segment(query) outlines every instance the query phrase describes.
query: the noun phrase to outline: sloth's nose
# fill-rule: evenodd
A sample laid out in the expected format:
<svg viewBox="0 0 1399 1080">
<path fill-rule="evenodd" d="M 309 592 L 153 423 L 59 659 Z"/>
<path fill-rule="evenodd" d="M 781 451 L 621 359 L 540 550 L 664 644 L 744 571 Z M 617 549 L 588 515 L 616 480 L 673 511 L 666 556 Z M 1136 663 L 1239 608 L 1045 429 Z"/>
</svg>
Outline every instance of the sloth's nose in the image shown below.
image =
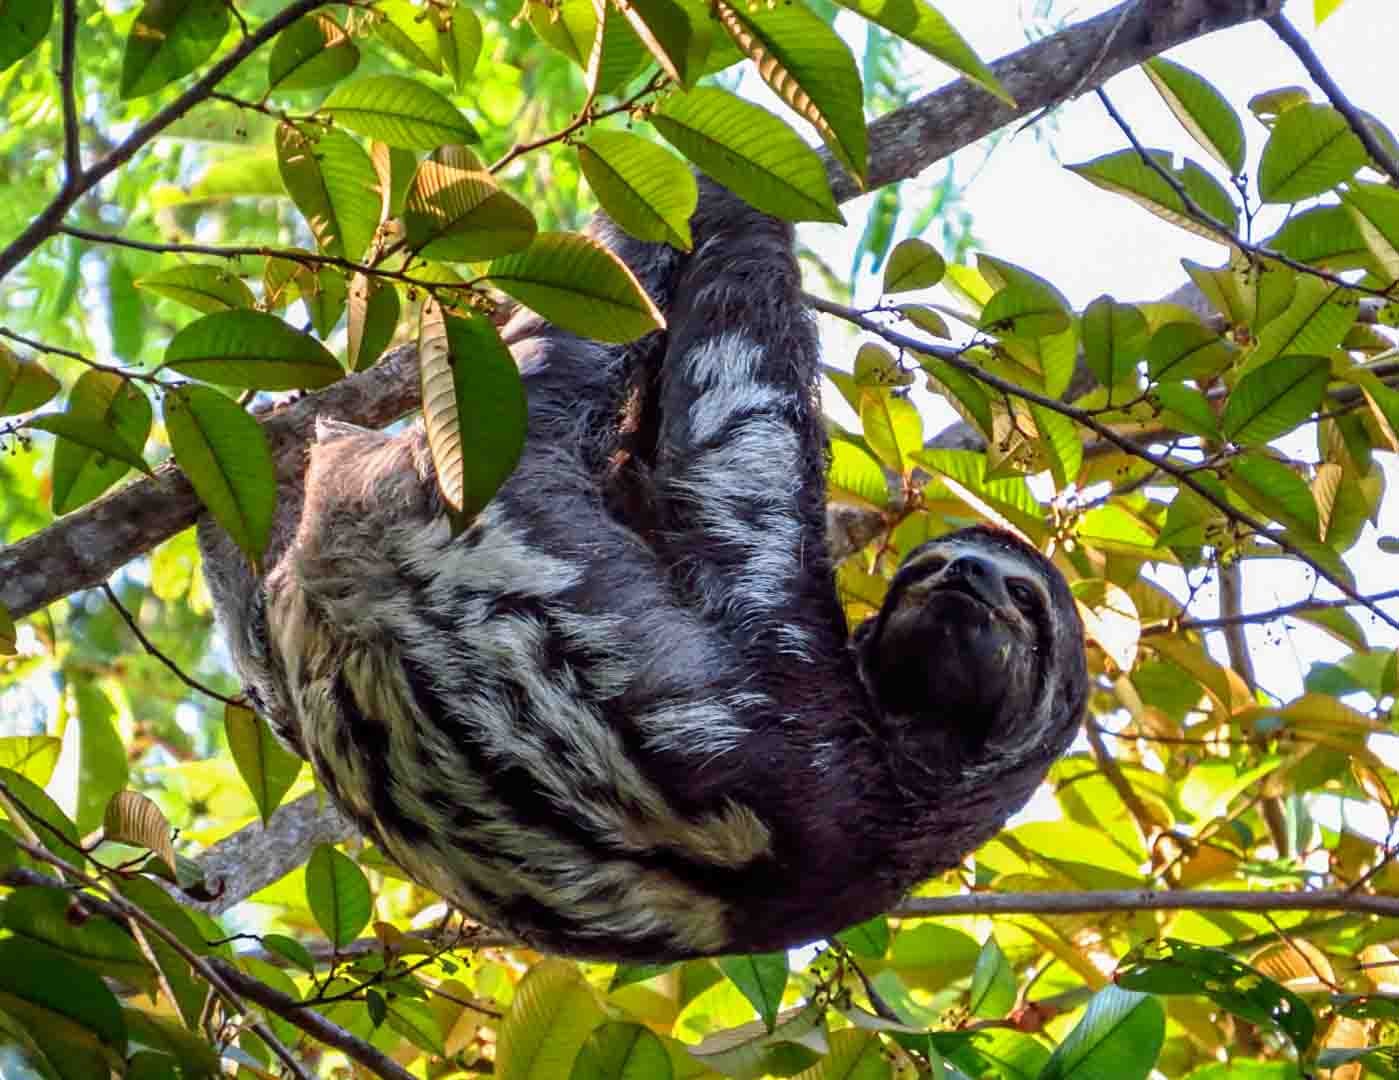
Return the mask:
<svg viewBox="0 0 1399 1080">
<path fill-rule="evenodd" d="M 1011 602 L 1003 576 L 994 563 L 978 555 L 963 554 L 954 558 L 943 571 L 943 579 L 949 586 L 954 584 L 994 608 L 1003 607 Z"/>
</svg>

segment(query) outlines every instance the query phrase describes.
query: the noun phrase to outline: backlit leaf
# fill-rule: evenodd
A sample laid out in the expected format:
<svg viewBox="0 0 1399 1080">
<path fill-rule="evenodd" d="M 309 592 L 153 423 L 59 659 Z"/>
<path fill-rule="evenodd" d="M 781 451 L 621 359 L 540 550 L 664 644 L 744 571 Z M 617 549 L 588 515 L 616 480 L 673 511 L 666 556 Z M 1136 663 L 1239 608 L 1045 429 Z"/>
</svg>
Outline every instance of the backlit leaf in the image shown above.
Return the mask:
<svg viewBox="0 0 1399 1080">
<path fill-rule="evenodd" d="M 321 930 L 336 947 L 348 946 L 368 924 L 372 911 L 372 899 L 368 882 L 363 872 L 355 862 L 328 844 L 322 843 L 315 847 L 306 865 L 305 880 L 307 902 Z"/>
</svg>

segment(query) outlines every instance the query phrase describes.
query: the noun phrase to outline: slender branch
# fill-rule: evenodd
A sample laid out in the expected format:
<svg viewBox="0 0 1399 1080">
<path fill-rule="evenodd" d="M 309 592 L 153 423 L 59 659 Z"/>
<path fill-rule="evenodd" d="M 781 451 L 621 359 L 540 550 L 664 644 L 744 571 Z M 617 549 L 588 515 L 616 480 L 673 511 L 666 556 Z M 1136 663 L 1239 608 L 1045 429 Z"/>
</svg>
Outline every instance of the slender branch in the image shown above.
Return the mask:
<svg viewBox="0 0 1399 1080">
<path fill-rule="evenodd" d="M 1399 186 L 1399 161 L 1381 144 L 1364 114 L 1346 97 L 1314 51 L 1285 15 L 1280 12 L 1263 20 L 1297 57 L 1314 82 L 1343 116 L 1377 167 L 1388 175 L 1394 185 Z"/>
<path fill-rule="evenodd" d="M 62 0 L 62 28 L 60 70 L 58 74 L 63 111 L 64 169 L 63 189 L 67 190 L 78 183 L 82 169 L 80 147 L 80 123 L 76 97 L 76 41 L 78 26 L 77 0 Z"/>
<path fill-rule="evenodd" d="M 933 917 L 971 915 L 1058 915 L 1153 911 L 1338 911 L 1376 915 L 1392 918 L 1399 917 L 1399 897 L 1368 894 L 1356 894 L 1341 890 L 1285 892 L 1230 890 L 1159 890 L 1146 889 L 1072 892 L 978 893 L 939 897 L 909 897 L 889 913 L 899 917 Z"/>
<path fill-rule="evenodd" d="M 159 650 L 141 629 L 134 616 L 121 602 L 114 591 L 108 583 L 103 582 L 101 587 L 107 599 L 146 651 L 159 661 L 183 683 L 192 689 L 227 705 L 238 705 L 238 701 L 215 691 L 196 680 L 183 671 L 174 661 Z"/>
<path fill-rule="evenodd" d="M 1144 635 L 1193 630 L 1206 630 L 1241 624 L 1260 624 L 1308 612 L 1356 606 L 1372 607 L 1378 603 L 1399 598 L 1399 588 L 1368 595 L 1358 600 L 1350 598 L 1338 599 L 1325 599 L 1313 598 L 1257 612 L 1241 613 L 1211 618 L 1173 620 L 1143 628 Z"/>
<path fill-rule="evenodd" d="M 303 16 L 326 4 L 329 0 L 295 0 L 245 38 L 222 59 L 213 65 L 181 95 L 134 131 L 110 153 L 63 185 L 48 205 L 20 235 L 0 252 L 0 281 L 42 243 L 56 232 L 68 210 L 105 178 L 128 161 L 166 128 L 207 98 L 210 92 L 258 48 Z"/>
<path fill-rule="evenodd" d="M 1367 607 L 1390 626 L 1399 629 L 1399 619 L 1390 616 L 1357 592 L 1353 586 L 1313 559 L 1285 537 L 1270 532 L 1262 522 L 1231 505 L 1228 500 L 1200 482 L 1191 471 L 1139 445 L 1099 420 L 1090 412 L 1067 404 L 1057 399 L 1025 388 L 987 372 L 963 356 L 959 350 L 937 345 L 890 329 L 861 312 L 825 300 L 822 310 L 838 314 L 847 321 L 882 338 L 898 348 L 938 356 L 944 362 L 1003 394 L 1015 397 L 1058 413 L 1088 429 L 1125 452 L 1139 458 L 1193 491 L 1228 518 L 1246 527 L 1307 566 L 1356 604 Z"/>
</svg>

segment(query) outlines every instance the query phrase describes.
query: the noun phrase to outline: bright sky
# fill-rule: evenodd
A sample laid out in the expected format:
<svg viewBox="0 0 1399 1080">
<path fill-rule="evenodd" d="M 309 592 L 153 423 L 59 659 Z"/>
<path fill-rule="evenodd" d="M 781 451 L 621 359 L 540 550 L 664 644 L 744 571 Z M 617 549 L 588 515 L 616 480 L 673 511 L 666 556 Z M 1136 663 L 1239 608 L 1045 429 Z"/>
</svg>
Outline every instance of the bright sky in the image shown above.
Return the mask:
<svg viewBox="0 0 1399 1080">
<path fill-rule="evenodd" d="M 1128 145 L 1094 96 L 1088 95 L 1062 109 L 1050 144 L 1026 132 L 1003 142 L 966 192 L 980 248 L 1050 277 L 1078 309 L 1105 291 L 1125 301 L 1159 299 L 1185 281 L 1179 262 L 1183 256 L 1215 266 L 1223 262 L 1223 248 L 1164 223 L 1122 197 L 1101 191 L 1063 169 L 1057 161 L 1076 163 Z M 1399 41 L 1399 5 L 1392 0 L 1349 0 L 1319 28 L 1315 27 L 1309 0 L 1291 0 L 1287 14 L 1317 50 L 1344 92 L 1399 133 L 1399 96 L 1395 96 L 1394 44 Z M 1267 132 L 1243 107 L 1253 93 L 1286 85 L 1306 85 L 1321 100 L 1295 57 L 1264 25 L 1254 24 L 1204 38 L 1166 54 L 1209 79 L 1242 112 L 1252 168 Z M 1302 677 L 1313 660 L 1340 658 L 1348 648 L 1315 630 L 1276 623 L 1248 631 L 1261 686 L 1286 700 L 1300 693 Z M 1110 82 L 1105 90 L 1145 145 L 1173 148 L 1213 167 L 1175 120 L 1143 74 L 1131 70 Z M 1021 7 L 1011 0 L 941 0 L 938 7 L 989 61 L 1025 44 Z M 1384 454 L 1390 496 L 1377 530 L 1371 528 L 1347 558 L 1363 592 L 1399 586 L 1399 556 L 1384 555 L 1374 545 L 1378 535 L 1399 535 L 1399 472 L 1392 455 Z M 1261 610 L 1307 597 L 1312 591 L 1312 575 L 1275 563 L 1252 563 L 1246 573 L 1245 610 Z M 1068 25 L 1112 7 L 1096 0 L 1071 8 L 1056 3 L 1055 12 Z M 1379 644 L 1399 645 L 1399 635 L 1360 609 L 1351 609 Z M 1314 428 L 1308 427 L 1283 448 L 1299 458 L 1314 459 Z M 970 177 L 984 153 L 973 147 L 959 156 L 959 176 Z M 1206 589 L 1191 609 L 1200 615 L 1216 614 L 1214 594 Z M 828 355 L 854 354 L 849 337 L 827 340 Z M 935 405 L 926 412 L 929 432 L 939 430 L 945 423 Z M 1156 575 L 1184 597 L 1178 572 Z M 878 284 L 864 282 L 858 300 L 873 300 Z M 1277 222 L 1264 219 L 1255 235 L 1261 240 Z M 863 209 L 852 205 L 847 220 L 862 221 Z M 1390 602 L 1386 610 L 1399 618 L 1399 603 Z M 1318 595 L 1338 595 L 1323 582 Z M 834 266 L 849 265 L 848 258 L 833 256 Z"/>
</svg>

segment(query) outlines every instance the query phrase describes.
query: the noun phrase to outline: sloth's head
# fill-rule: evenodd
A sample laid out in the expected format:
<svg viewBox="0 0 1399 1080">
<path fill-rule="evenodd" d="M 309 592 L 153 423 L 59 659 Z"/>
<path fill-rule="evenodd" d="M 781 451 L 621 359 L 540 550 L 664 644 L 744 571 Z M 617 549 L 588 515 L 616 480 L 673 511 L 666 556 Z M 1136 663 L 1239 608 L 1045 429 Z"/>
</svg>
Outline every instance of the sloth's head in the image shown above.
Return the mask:
<svg viewBox="0 0 1399 1080">
<path fill-rule="evenodd" d="M 976 526 L 927 542 L 909 553 L 894 578 L 881 611 L 856 630 L 855 646 L 864 681 L 889 728 L 928 745 L 937 760 L 956 772 L 993 759 L 1002 769 L 1031 765 L 1024 755 L 1047 764 L 1067 746 L 1081 717 L 1088 689 L 1081 621 L 1064 578 L 1045 557 L 1007 532 Z"/>
</svg>

